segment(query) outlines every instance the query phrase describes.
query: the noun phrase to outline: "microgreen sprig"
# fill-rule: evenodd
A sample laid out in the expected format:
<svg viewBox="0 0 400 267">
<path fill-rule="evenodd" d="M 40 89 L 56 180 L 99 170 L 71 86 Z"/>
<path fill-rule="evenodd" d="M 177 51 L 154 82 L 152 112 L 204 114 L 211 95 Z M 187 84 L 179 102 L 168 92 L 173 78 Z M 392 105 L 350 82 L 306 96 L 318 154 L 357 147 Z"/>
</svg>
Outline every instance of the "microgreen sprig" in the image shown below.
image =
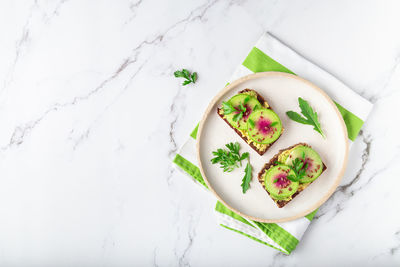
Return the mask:
<svg viewBox="0 0 400 267">
<path fill-rule="evenodd" d="M 292 181 L 295 182 L 299 182 L 305 175 L 308 167 L 308 163 L 305 162 L 305 154 L 303 151 L 302 158 L 303 159 L 297 158 L 292 161 L 292 166 L 290 166 L 293 171 L 294 171 L 295 175 L 288 175 L 287 178 Z"/>
<path fill-rule="evenodd" d="M 222 102 L 222 110 L 223 110 L 225 115 L 232 114 L 230 113 L 237 112 L 233 117 L 233 121 L 237 122 L 238 121 L 243 118 L 243 116 L 247 110 L 246 105 L 245 107 L 246 103 L 250 100 L 250 97 L 246 97 L 243 102 L 244 103 L 240 103 L 237 107 L 233 107 L 233 106 L 229 101 L 227 102 Z"/>
</svg>

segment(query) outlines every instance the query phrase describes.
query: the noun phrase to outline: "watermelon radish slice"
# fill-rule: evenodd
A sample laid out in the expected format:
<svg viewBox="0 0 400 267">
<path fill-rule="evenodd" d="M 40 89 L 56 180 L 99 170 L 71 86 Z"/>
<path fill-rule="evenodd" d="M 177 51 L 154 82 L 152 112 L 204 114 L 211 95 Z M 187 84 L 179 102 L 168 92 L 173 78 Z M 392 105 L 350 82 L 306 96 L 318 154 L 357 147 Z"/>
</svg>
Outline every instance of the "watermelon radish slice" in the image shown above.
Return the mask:
<svg viewBox="0 0 400 267">
<path fill-rule="evenodd" d="M 247 123 L 248 133 L 251 139 L 257 143 L 264 144 L 269 144 L 273 142 L 278 139 L 281 134 L 282 130 L 282 124 L 280 119 L 277 114 L 273 111 L 269 109 L 259 109 L 250 114 Z"/>
<path fill-rule="evenodd" d="M 291 181 L 286 177 L 289 175 L 295 175 L 294 171 L 289 167 L 283 164 L 279 164 L 269 169 L 266 174 L 264 178 L 265 186 L 266 189 L 274 199 L 280 200 L 288 198 L 296 192 L 298 188 L 299 184 L 298 182 Z"/>
</svg>

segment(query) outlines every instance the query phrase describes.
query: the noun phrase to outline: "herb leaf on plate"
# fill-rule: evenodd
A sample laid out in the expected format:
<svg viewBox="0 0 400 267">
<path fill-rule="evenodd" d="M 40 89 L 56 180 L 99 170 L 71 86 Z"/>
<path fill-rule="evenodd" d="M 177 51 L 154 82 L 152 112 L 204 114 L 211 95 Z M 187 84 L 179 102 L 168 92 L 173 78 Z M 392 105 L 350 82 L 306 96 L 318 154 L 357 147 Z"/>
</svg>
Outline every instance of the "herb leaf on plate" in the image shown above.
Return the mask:
<svg viewBox="0 0 400 267">
<path fill-rule="evenodd" d="M 236 168 L 242 166 L 241 161 L 249 157 L 249 153 L 247 152 L 240 155 L 240 146 L 238 142 L 232 143 L 226 144 L 226 148 L 228 148 L 228 150 L 220 148 L 215 151 L 211 152 L 215 157 L 211 159 L 211 163 L 215 164 L 219 163 L 224 172 L 230 172 L 234 170 Z"/>
<path fill-rule="evenodd" d="M 242 180 L 242 185 L 241 183 L 242 191 L 243 193 L 247 193 L 245 192 L 249 189 L 251 180 L 252 180 L 252 168 L 249 162 L 246 164 L 245 173 L 245 174 Z"/>
<path fill-rule="evenodd" d="M 246 152 L 240 155 L 240 146 L 238 142 L 232 143 L 232 142 L 225 145 L 228 150 L 221 148 L 217 149 L 217 151 L 213 151 L 212 153 L 215 157 L 211 159 L 212 164 L 216 164 L 219 163 L 224 172 L 231 172 L 236 168 L 242 166 L 241 161 L 247 159 L 248 159 L 245 169 L 245 174 L 242 179 L 242 183 L 241 185 L 243 193 L 244 193 L 249 189 L 252 178 L 252 168 L 250 164 L 249 158 L 249 154 L 250 153 Z"/>
<path fill-rule="evenodd" d="M 325 136 L 323 132 L 320 124 L 318 120 L 318 116 L 317 112 L 314 111 L 307 101 L 299 97 L 298 100 L 302 115 L 296 112 L 292 111 L 287 111 L 286 113 L 287 115 L 290 119 L 299 123 L 310 125 L 314 126 L 314 130 L 321 134 L 325 139 Z"/>
<path fill-rule="evenodd" d="M 193 72 L 192 74 L 186 69 L 181 69 L 183 70 L 178 70 L 174 72 L 174 76 L 178 78 L 183 78 L 187 79 L 181 84 L 184 86 L 191 83 L 195 83 L 197 79 L 197 72 Z"/>
</svg>

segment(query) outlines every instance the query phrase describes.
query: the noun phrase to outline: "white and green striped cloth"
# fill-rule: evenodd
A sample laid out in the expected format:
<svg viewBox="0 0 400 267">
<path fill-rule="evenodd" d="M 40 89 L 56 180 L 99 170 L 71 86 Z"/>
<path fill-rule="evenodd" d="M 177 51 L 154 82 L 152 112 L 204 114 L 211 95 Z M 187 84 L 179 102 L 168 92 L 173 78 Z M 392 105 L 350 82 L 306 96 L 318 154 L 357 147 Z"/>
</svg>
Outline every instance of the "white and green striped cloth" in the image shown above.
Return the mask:
<svg viewBox="0 0 400 267">
<path fill-rule="evenodd" d="M 312 82 L 324 90 L 332 99 L 336 104 L 343 117 L 347 127 L 350 144 L 355 140 L 363 124 L 371 110 L 372 104 L 354 92 L 348 87 L 333 76 L 307 60 L 285 45 L 271 35 L 266 32 L 260 39 L 250 52 L 242 64 L 237 69 L 230 81 L 233 81 L 242 76 L 256 72 L 277 71 L 290 73 L 298 75 Z M 248 237 L 263 244 L 267 245 L 287 254 L 290 254 L 296 247 L 317 211 L 312 212 L 303 218 L 297 219 L 293 221 L 281 223 L 263 223 L 246 219 L 242 217 L 230 210 L 221 203 L 217 202 L 215 209 L 219 224 L 224 227 Z M 205 183 L 196 164 L 195 142 L 197 131 L 196 127 L 173 161 L 179 169 L 190 176 L 193 180 L 207 188 Z"/>
</svg>

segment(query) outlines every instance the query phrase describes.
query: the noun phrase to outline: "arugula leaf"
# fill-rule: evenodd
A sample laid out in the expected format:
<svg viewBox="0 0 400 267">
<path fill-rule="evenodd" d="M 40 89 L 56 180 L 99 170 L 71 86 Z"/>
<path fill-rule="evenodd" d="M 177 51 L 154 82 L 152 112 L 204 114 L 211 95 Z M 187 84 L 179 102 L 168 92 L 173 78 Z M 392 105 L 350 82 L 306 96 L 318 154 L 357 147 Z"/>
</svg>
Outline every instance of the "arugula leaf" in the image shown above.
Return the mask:
<svg viewBox="0 0 400 267">
<path fill-rule="evenodd" d="M 249 162 L 248 162 L 245 169 L 245 174 L 242 180 L 242 185 L 241 183 L 242 191 L 243 193 L 247 193 L 245 192 L 249 189 L 251 180 L 252 178 L 252 168 Z"/>
<path fill-rule="evenodd" d="M 318 120 L 318 116 L 317 112 L 314 111 L 307 101 L 299 97 L 298 100 L 300 109 L 303 115 L 302 117 L 299 113 L 292 111 L 287 111 L 286 113 L 288 117 L 294 121 L 304 124 L 310 125 L 314 126 L 314 130 L 321 134 L 325 139 L 325 136 L 323 132 L 320 124 Z"/>
<path fill-rule="evenodd" d="M 292 111 L 287 111 L 286 113 L 288 117 L 294 121 L 304 124 L 309 124 L 306 118 L 305 120 L 301 115 L 296 112 Z"/>
<path fill-rule="evenodd" d="M 223 149 L 221 148 L 216 151 L 211 152 L 215 157 L 211 159 L 212 164 L 220 163 L 220 167 L 222 168 L 224 172 L 230 172 L 234 170 L 236 168 L 242 166 L 241 161 L 249 157 L 249 153 L 247 152 L 240 155 L 240 146 L 238 142 L 232 143 L 233 142 L 230 143 L 225 145 L 228 150 Z"/>
<path fill-rule="evenodd" d="M 224 102 L 226 101 L 222 102 L 222 108 L 224 112 L 225 115 L 230 114 L 235 111 L 235 109 L 230 102 Z"/>
<path fill-rule="evenodd" d="M 197 79 L 197 72 L 193 72 L 192 75 L 187 69 L 183 69 L 180 71 L 178 70 L 174 72 L 174 76 L 178 78 L 183 78 L 187 79 L 181 84 L 184 86 L 191 83 L 195 83 Z"/>
</svg>

